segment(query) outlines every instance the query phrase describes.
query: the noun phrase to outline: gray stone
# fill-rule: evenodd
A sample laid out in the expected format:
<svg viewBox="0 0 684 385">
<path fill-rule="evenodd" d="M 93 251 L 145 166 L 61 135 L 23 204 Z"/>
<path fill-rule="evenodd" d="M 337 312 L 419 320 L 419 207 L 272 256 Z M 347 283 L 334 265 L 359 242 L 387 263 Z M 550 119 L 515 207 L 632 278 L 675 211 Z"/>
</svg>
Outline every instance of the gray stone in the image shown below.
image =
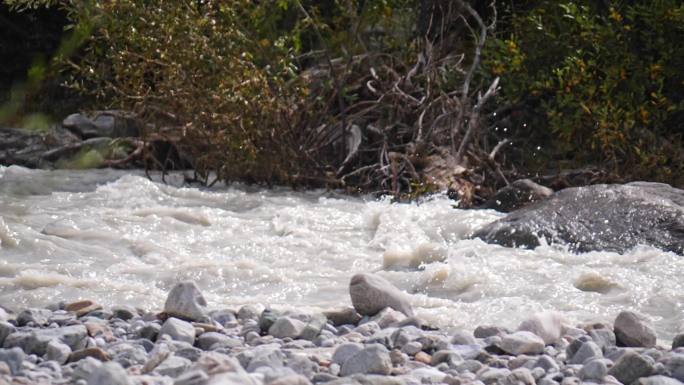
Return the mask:
<svg viewBox="0 0 684 385">
<path fill-rule="evenodd" d="M 49 319 L 52 314 L 51 310 L 45 309 L 32 308 L 21 311 L 16 317 L 17 325 L 22 326 L 32 323 L 39 326 L 47 325 Z"/>
<path fill-rule="evenodd" d="M 58 340 L 51 340 L 47 345 L 45 359 L 55 361 L 61 365 L 65 363 L 69 358 L 69 357 L 72 352 L 71 348 L 67 345 Z"/>
<path fill-rule="evenodd" d="M 553 344 L 561 338 L 562 328 L 562 319 L 561 315 L 555 312 L 543 312 L 535 314 L 520 324 L 517 330 L 520 331 L 528 331 L 542 338 L 545 344 Z"/>
<path fill-rule="evenodd" d="M 83 380 L 87 381 L 96 370 L 98 368 L 102 365 L 102 362 L 92 357 L 86 357 L 78 362 L 74 368 L 71 375 L 74 380 Z"/>
<path fill-rule="evenodd" d="M 221 309 L 223 310 L 212 311 L 209 315 L 211 319 L 219 324 L 224 327 L 231 326 L 237 322 L 236 314 L 233 310 L 225 309 Z"/>
<path fill-rule="evenodd" d="M 486 325 L 482 325 L 475 328 L 473 334 L 475 338 L 486 338 L 494 336 L 502 336 L 511 332 L 507 329 L 502 327 Z"/>
<path fill-rule="evenodd" d="M 22 363 L 26 357 L 25 353 L 19 348 L 15 347 L 10 349 L 0 349 L 0 362 L 5 362 L 8 366 L 10 370 L 11 374 L 16 376 L 21 371 Z"/>
<path fill-rule="evenodd" d="M 401 351 L 411 356 L 414 356 L 421 351 L 422 351 L 422 345 L 420 342 L 416 341 L 412 341 L 403 345 L 401 349 Z"/>
<path fill-rule="evenodd" d="M 650 376 L 653 371 L 653 363 L 651 359 L 643 356 L 633 351 L 626 351 L 615 363 L 608 373 L 624 384 L 630 384 L 639 378 Z"/>
<path fill-rule="evenodd" d="M 261 312 L 254 306 L 252 305 L 245 305 L 240 308 L 237 314 L 237 319 L 244 322 L 244 321 L 249 320 L 258 320 Z"/>
<path fill-rule="evenodd" d="M 597 344 L 592 341 L 588 341 L 583 343 L 574 355 L 569 359 L 568 364 L 582 364 L 588 360 L 591 360 L 599 358 L 603 356 L 601 348 Z"/>
<path fill-rule="evenodd" d="M 520 331 L 503 336 L 500 346 L 501 349 L 506 352 L 513 355 L 528 354 L 541 354 L 544 350 L 544 341 L 538 336 L 528 331 Z"/>
<path fill-rule="evenodd" d="M 362 319 L 362 316 L 356 312 L 356 310 L 352 307 L 343 308 L 329 311 L 323 313 L 326 317 L 333 325 L 337 326 L 346 325 L 350 324 L 355 325 Z"/>
<path fill-rule="evenodd" d="M 433 366 L 437 366 L 441 363 L 448 363 L 449 367 L 453 367 L 463 361 L 463 358 L 457 353 L 451 350 L 440 350 L 435 352 L 432 356 L 430 364 Z"/>
<path fill-rule="evenodd" d="M 174 381 L 173 385 L 205 385 L 209 381 L 209 377 L 204 371 L 200 370 L 192 370 L 184 373 L 178 376 Z"/>
<path fill-rule="evenodd" d="M 231 347 L 240 346 L 241 342 L 239 340 L 217 332 L 205 332 L 200 335 L 197 339 L 197 345 L 200 349 L 205 350 L 210 350 L 214 345 L 226 347 Z"/>
<path fill-rule="evenodd" d="M 154 370 L 157 373 L 164 376 L 168 376 L 174 378 L 181 374 L 189 368 L 192 363 L 191 361 L 185 358 L 173 355 L 171 355 L 159 364 Z"/>
<path fill-rule="evenodd" d="M 310 359 L 306 355 L 295 354 L 288 358 L 286 362 L 286 367 L 292 369 L 294 372 L 307 378 L 311 378 L 318 369 L 317 365 Z"/>
<path fill-rule="evenodd" d="M 589 331 L 589 335 L 596 344 L 605 352 L 607 348 L 616 347 L 616 337 L 614 332 L 606 328 L 601 328 L 599 329 L 593 329 Z"/>
<path fill-rule="evenodd" d="M 453 333 L 450 342 L 455 345 L 476 345 L 476 340 L 470 333 L 463 331 L 460 330 Z"/>
<path fill-rule="evenodd" d="M 272 369 L 284 367 L 284 363 L 285 357 L 282 351 L 277 347 L 264 347 L 253 352 L 254 356 L 249 360 L 249 364 L 246 366 L 246 370 L 251 373 L 262 367 L 272 368 Z"/>
<path fill-rule="evenodd" d="M 168 296 L 164 306 L 164 312 L 170 316 L 182 319 L 196 321 L 202 320 L 206 317 L 205 310 L 207 304 L 199 289 L 195 283 L 191 281 L 186 281 L 177 284 L 173 287 Z"/>
<path fill-rule="evenodd" d="M 676 379 L 661 375 L 655 375 L 657 376 L 643 377 L 638 379 L 636 383 L 638 385 L 684 385 L 684 384 Z"/>
<path fill-rule="evenodd" d="M 549 243 L 565 243 L 573 250 L 583 252 L 596 250 L 623 253 L 641 244 L 655 247 L 680 254 L 684 253 L 684 191 L 665 184 L 644 182 L 633 182 L 622 185 L 595 185 L 564 189 L 544 200 L 517 210 L 475 232 L 473 236 L 489 242 L 511 247 L 520 246 L 533 248 L 539 246 L 541 237 Z"/>
<path fill-rule="evenodd" d="M 388 351 L 384 346 L 377 344 L 372 344 L 348 358 L 341 367 L 340 374 L 342 376 L 347 376 L 359 373 L 364 374 L 379 374 L 386 375 L 390 373 L 392 366 Z"/>
<path fill-rule="evenodd" d="M 281 377 L 275 380 L 268 383 L 270 385 L 311 385 L 311 382 L 305 377 L 301 375 L 296 374 L 294 375 L 289 375 Z"/>
<path fill-rule="evenodd" d="M 16 327 L 13 325 L 9 323 L 4 321 L 0 321 L 0 345 L 1 347 L 4 343 L 5 339 L 11 334 L 17 331 Z"/>
<path fill-rule="evenodd" d="M 118 138 L 119 137 L 139 137 L 141 124 L 134 114 L 128 112 L 116 110 L 107 110 L 105 111 L 96 111 L 87 115 L 79 113 L 69 115 L 62 121 L 62 126 L 83 139 L 102 137 Z"/>
<path fill-rule="evenodd" d="M 138 312 L 134 307 L 125 305 L 123 306 L 118 306 L 112 307 L 111 311 L 112 313 L 112 317 L 120 319 L 126 321 L 138 316 Z"/>
<path fill-rule="evenodd" d="M 294 318 L 287 316 L 279 317 L 268 330 L 268 333 L 274 337 L 279 338 L 298 338 L 306 327 L 306 323 Z"/>
<path fill-rule="evenodd" d="M 314 314 L 309 318 L 308 322 L 305 327 L 300 334 L 298 338 L 304 339 L 310 341 L 314 341 L 320 334 L 322 330 L 326 327 L 327 323 L 327 318 L 325 315 L 318 313 L 320 314 Z"/>
<path fill-rule="evenodd" d="M 536 385 L 536 381 L 533 376 L 530 370 L 526 368 L 517 368 L 510 373 L 506 376 L 500 379 L 498 382 L 499 385 Z"/>
<path fill-rule="evenodd" d="M 681 334 L 676 335 L 673 340 L 672 343 L 672 350 L 673 350 L 680 347 L 684 347 L 684 333 L 679 333 Z M 0 333 L 0 343 L 2 340 L 1 334 Z"/>
<path fill-rule="evenodd" d="M 493 197 L 486 201 L 480 208 L 489 209 L 494 209 L 498 211 L 507 213 L 528 205 L 531 203 L 547 198 L 553 194 L 553 190 L 547 187 L 538 184 L 529 179 L 520 179 L 498 190 Z"/>
<path fill-rule="evenodd" d="M 654 347 L 656 343 L 656 334 L 653 328 L 649 324 L 645 317 L 630 311 L 622 311 L 617 317 L 614 324 L 614 329 L 618 344 L 622 346 L 633 347 Z"/>
<path fill-rule="evenodd" d="M 157 323 L 147 323 L 137 331 L 137 335 L 139 338 L 143 338 L 154 342 L 157 338 L 161 329 L 161 325 Z"/>
<path fill-rule="evenodd" d="M 56 328 L 41 329 L 30 331 L 23 331 L 14 333 L 7 337 L 3 345 L 4 348 L 19 347 L 28 354 L 35 354 L 42 357 L 46 352 L 48 343 L 53 340 L 58 340 L 66 344 L 73 350 L 84 349 L 87 335 L 87 330 L 85 326 L 81 325 L 73 325 L 64 327 Z"/>
<path fill-rule="evenodd" d="M 196 332 L 194 326 L 188 322 L 175 318 L 171 317 L 165 321 L 161 328 L 159 332 L 159 338 L 164 335 L 170 336 L 173 340 L 186 342 L 190 344 L 194 344 Z"/>
<path fill-rule="evenodd" d="M 126 372 L 121 365 L 115 362 L 108 362 L 101 365 L 93 371 L 88 380 L 88 385 L 130 385 L 131 383 Z"/>
<path fill-rule="evenodd" d="M 363 350 L 363 345 L 359 343 L 354 343 L 350 342 L 348 343 L 344 343 L 338 346 L 333 354 L 332 358 L 332 362 L 342 366 L 347 359 L 354 355 Z"/>
<path fill-rule="evenodd" d="M 385 308 L 375 315 L 371 317 L 370 321 L 376 322 L 381 328 L 385 328 L 393 324 L 395 324 L 407 318 L 403 313 L 402 313 L 391 308 Z"/>
<path fill-rule="evenodd" d="M 551 356 L 544 354 L 539 357 L 535 363 L 533 367 L 534 368 L 538 367 L 543 369 L 543 370 L 548 373 L 559 372 L 560 368 L 557 362 Z"/>
<path fill-rule="evenodd" d="M 508 369 L 504 368 L 490 368 L 492 367 L 481 370 L 481 371 L 477 373 L 477 378 L 481 381 L 486 385 L 491 385 L 496 383 L 500 380 L 508 376 L 512 372 Z"/>
<path fill-rule="evenodd" d="M 672 354 L 668 359 L 666 363 L 666 367 L 673 377 L 680 381 L 684 382 L 684 354 Z"/>
<path fill-rule="evenodd" d="M 352 303 L 357 312 L 362 315 L 373 316 L 385 308 L 389 307 L 401 312 L 410 317 L 414 316 L 413 310 L 409 302 L 405 293 L 401 291 L 385 279 L 375 274 L 360 273 L 353 276 L 350 281 L 350 285 L 349 289 Z"/>
<path fill-rule="evenodd" d="M 608 366 L 606 361 L 611 362 L 605 359 L 596 359 L 588 362 L 584 364 L 579 373 L 580 378 L 585 381 L 592 381 L 601 383 L 603 379 L 608 373 Z"/>
</svg>

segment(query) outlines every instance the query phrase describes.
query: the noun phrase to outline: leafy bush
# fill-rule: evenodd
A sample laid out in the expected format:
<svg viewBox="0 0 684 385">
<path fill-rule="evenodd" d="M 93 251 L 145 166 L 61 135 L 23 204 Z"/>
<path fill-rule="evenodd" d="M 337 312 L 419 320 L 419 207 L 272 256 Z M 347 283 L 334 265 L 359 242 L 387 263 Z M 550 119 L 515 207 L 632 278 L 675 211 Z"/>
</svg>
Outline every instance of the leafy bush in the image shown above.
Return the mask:
<svg viewBox="0 0 684 385">
<path fill-rule="evenodd" d="M 510 103 L 520 135 L 530 135 L 533 141 L 524 148 L 531 153 L 536 146 L 544 147 L 548 159 L 560 160 L 565 167 L 592 164 L 606 167 L 625 179 L 644 178 L 684 185 L 684 157 L 682 137 L 684 129 L 684 4 L 675 0 L 644 0 L 595 2 L 549 1 L 522 1 L 502 9 L 504 22 L 486 50 L 486 70 L 501 76 L 504 87 L 501 96 Z"/>
</svg>

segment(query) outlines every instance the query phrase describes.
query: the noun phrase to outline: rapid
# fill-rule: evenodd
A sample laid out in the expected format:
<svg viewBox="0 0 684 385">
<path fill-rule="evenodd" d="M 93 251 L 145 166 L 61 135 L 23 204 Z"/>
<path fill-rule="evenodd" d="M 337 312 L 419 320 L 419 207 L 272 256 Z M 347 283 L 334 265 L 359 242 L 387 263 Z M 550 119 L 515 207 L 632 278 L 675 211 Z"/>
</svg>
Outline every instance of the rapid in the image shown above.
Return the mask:
<svg viewBox="0 0 684 385">
<path fill-rule="evenodd" d="M 166 184 L 149 180 L 140 172 L 106 170 L 76 171 L 31 170 L 13 166 L 0 168 L 0 306 L 15 310 L 79 299 L 92 299 L 104 305 L 128 304 L 147 309 L 160 309 L 171 286 L 182 280 L 196 280 L 211 308 L 236 308 L 245 304 L 261 304 L 281 308 L 328 309 L 349 305 L 348 280 L 356 272 L 376 272 L 410 294 L 418 316 L 439 327 L 471 330 L 480 325 L 491 324 L 512 327 L 537 310 L 559 311 L 570 323 L 612 321 L 621 310 L 632 310 L 650 317 L 661 340 L 668 340 L 684 329 L 684 257 L 643 246 L 622 255 L 610 252 L 572 253 L 562 247 L 545 245 L 534 250 L 511 249 L 467 238 L 475 229 L 504 215 L 491 210 L 458 210 L 447 197 L 438 195 L 416 204 L 398 204 L 385 199 L 351 197 L 324 191 L 299 192 L 281 188 L 259 189 L 243 186 L 223 186 L 207 189 L 182 186 L 180 174 Z"/>
</svg>

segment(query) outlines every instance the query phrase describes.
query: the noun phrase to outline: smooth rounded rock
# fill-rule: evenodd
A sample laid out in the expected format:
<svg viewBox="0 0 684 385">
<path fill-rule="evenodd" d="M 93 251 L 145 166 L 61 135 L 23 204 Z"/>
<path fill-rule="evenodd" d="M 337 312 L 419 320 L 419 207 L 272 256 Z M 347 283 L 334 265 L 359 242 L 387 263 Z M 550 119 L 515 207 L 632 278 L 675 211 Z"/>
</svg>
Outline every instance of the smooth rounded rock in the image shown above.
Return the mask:
<svg viewBox="0 0 684 385">
<path fill-rule="evenodd" d="M 582 380 L 589 381 L 601 382 L 608 373 L 608 367 L 605 359 L 596 359 L 588 362 L 583 365 L 582 369 L 580 369 L 579 376 Z"/>
<path fill-rule="evenodd" d="M 654 347 L 656 344 L 656 333 L 645 317 L 630 311 L 622 311 L 617 317 L 614 323 L 614 329 L 618 345 L 630 347 Z"/>
<path fill-rule="evenodd" d="M 336 363 L 342 366 L 346 360 L 362 350 L 363 350 L 363 345 L 359 343 L 353 343 L 345 343 L 338 346 L 333 354 L 332 358 L 332 362 Z"/>
<path fill-rule="evenodd" d="M 406 294 L 397 288 L 385 279 L 376 274 L 360 273 L 353 276 L 350 281 L 349 291 L 352 303 L 357 312 L 362 315 L 373 316 L 388 307 L 401 312 L 408 317 L 414 316 L 413 310 L 409 302 Z"/>
<path fill-rule="evenodd" d="M 559 340 L 561 337 L 563 327 L 562 322 L 562 317 L 559 313 L 553 312 L 543 312 L 532 315 L 532 317 L 525 319 L 518 327 L 517 331 L 529 331 L 542 338 L 545 344 L 552 344 Z"/>
<path fill-rule="evenodd" d="M 290 338 L 294 339 L 299 337 L 306 327 L 306 323 L 305 323 L 295 318 L 284 316 L 279 318 L 272 324 L 268 330 L 269 334 L 277 338 Z"/>
<path fill-rule="evenodd" d="M 593 360 L 599 358 L 603 356 L 601 348 L 597 344 L 592 341 L 588 341 L 583 343 L 574 355 L 570 359 L 568 362 L 570 364 L 582 364 L 589 360 Z"/>
<path fill-rule="evenodd" d="M 87 383 L 89 385 L 130 385 L 131 383 L 127 374 L 121 365 L 115 362 L 109 362 L 103 364 L 95 369 L 90 376 Z"/>
<path fill-rule="evenodd" d="M 342 366 L 340 372 L 340 376 L 348 376 L 359 373 L 362 374 L 377 374 L 386 375 L 390 373 L 392 365 L 388 350 L 383 346 L 379 344 L 372 344 L 347 359 Z"/>
<path fill-rule="evenodd" d="M 166 320 L 162 326 L 159 332 L 159 338 L 167 334 L 173 340 L 186 342 L 190 344 L 194 344 L 195 339 L 196 331 L 193 325 L 183 320 L 172 317 Z"/>
<path fill-rule="evenodd" d="M 653 363 L 651 359 L 643 356 L 633 351 L 627 351 L 618 359 L 608 373 L 624 384 L 630 384 L 639 378 L 649 376 L 653 373 Z"/>
<path fill-rule="evenodd" d="M 206 317 L 205 311 L 207 303 L 194 281 L 185 281 L 175 285 L 169 293 L 164 306 L 164 312 L 170 316 L 182 319 L 194 321 L 198 321 Z"/>
<path fill-rule="evenodd" d="M 542 338 L 528 331 L 518 331 L 504 336 L 500 344 L 500 348 L 507 353 L 515 355 L 526 354 L 539 354 L 543 353 L 545 344 Z"/>
</svg>

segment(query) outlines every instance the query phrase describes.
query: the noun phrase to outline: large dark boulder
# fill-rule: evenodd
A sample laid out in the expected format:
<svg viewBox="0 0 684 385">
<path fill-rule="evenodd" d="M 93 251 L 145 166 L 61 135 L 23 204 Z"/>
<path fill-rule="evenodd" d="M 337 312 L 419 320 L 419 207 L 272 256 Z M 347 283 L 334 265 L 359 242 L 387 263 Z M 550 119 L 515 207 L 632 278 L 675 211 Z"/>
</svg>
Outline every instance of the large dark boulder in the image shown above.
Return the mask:
<svg viewBox="0 0 684 385">
<path fill-rule="evenodd" d="M 487 209 L 494 209 L 498 211 L 508 213 L 537 201 L 545 199 L 553 194 L 553 190 L 547 187 L 538 184 L 529 179 L 521 179 L 515 181 L 509 185 L 502 188 L 497 191 L 494 196 L 484 203 L 480 208 Z"/>
<path fill-rule="evenodd" d="M 634 182 L 622 185 L 597 185 L 564 189 L 548 198 L 513 212 L 501 219 L 485 226 L 472 235 L 488 242 L 511 247 L 522 247 L 533 248 L 540 245 L 540 238 L 550 243 L 567 243 L 573 251 L 583 252 L 597 250 L 613 251 L 622 253 L 638 245 L 649 245 L 668 251 L 684 254 L 684 191 L 665 184 L 644 182 Z"/>
</svg>

